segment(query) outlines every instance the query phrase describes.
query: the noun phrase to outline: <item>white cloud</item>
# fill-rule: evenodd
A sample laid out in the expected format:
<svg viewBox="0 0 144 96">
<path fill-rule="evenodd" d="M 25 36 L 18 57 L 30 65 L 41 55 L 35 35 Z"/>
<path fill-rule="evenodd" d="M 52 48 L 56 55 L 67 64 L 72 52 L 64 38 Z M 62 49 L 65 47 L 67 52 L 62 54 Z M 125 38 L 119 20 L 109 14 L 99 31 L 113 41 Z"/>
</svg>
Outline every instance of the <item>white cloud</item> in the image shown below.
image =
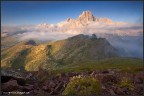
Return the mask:
<svg viewBox="0 0 144 96">
<path fill-rule="evenodd" d="M 49 27 L 50 28 L 43 28 L 45 27 L 39 28 L 39 27 L 35 25 L 27 26 L 21 26 L 9 27 L 11 26 L 6 27 L 2 27 L 2 32 L 5 32 L 12 33 L 19 36 L 20 38 L 20 40 L 34 39 L 43 40 L 56 40 L 65 39 L 72 36 L 79 34 L 85 34 L 90 35 L 94 33 L 97 34 L 111 34 L 115 36 L 124 36 L 122 37 L 129 36 L 134 37 L 139 36 L 139 33 L 142 33 L 143 35 L 143 28 L 142 24 L 132 24 L 121 22 L 116 22 L 118 23 L 109 24 L 97 23 L 93 23 L 85 27 L 81 28 L 77 28 L 61 27 L 60 28 L 54 25 Z M 142 43 L 139 47 L 138 42 L 140 41 L 133 41 L 133 40 L 136 40 L 132 38 L 130 39 L 134 42 L 122 42 L 121 40 L 112 40 L 108 39 L 111 44 L 116 47 L 126 49 L 124 50 L 128 51 L 128 54 L 130 54 L 134 56 L 136 53 L 136 57 L 141 57 L 142 55 Z M 5 33 L 0 33 L 5 36 L 7 34 Z M 105 37 L 108 38 L 112 38 L 110 37 Z"/>
</svg>

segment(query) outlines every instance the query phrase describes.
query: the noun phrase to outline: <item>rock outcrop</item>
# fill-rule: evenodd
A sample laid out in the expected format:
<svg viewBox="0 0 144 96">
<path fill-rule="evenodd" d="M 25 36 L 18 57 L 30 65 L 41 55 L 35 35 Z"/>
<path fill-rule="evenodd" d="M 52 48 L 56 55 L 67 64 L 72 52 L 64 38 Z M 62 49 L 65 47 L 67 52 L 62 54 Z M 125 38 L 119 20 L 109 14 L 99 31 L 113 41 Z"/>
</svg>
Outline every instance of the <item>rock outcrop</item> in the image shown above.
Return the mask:
<svg viewBox="0 0 144 96">
<path fill-rule="evenodd" d="M 83 13 L 79 16 L 77 20 L 81 22 L 85 22 L 86 23 L 90 22 L 95 21 L 95 17 L 93 15 L 90 11 L 83 11 Z"/>
<path fill-rule="evenodd" d="M 116 70 L 112 70 L 106 69 L 108 70 L 98 71 L 93 71 L 77 72 L 59 73 L 59 75 L 53 75 L 48 77 L 50 78 L 43 80 L 45 81 L 37 81 L 33 80 L 32 82 L 27 81 L 26 84 L 20 85 L 18 80 L 14 77 L 10 77 L 12 78 L 4 83 L 3 81 L 1 86 L 2 90 L 1 90 L 3 95 L 6 95 L 8 91 L 9 92 L 28 92 L 28 95 L 44 95 L 42 94 L 49 95 L 59 95 L 63 93 L 66 88 L 68 83 L 69 83 L 71 78 L 81 78 L 90 76 L 93 77 L 99 81 L 102 89 L 102 95 L 139 95 L 143 95 L 143 73 L 139 72 L 140 73 L 124 73 L 115 69 Z M 130 81 L 128 82 L 122 82 L 126 79 Z M 48 73 L 44 73 L 40 75 L 46 76 L 44 75 Z M 84 85 L 79 85 L 80 87 Z M 4 79 L 4 76 L 1 78 Z M 40 79 L 42 78 L 36 77 Z M 124 86 L 122 85 L 125 84 Z M 36 73 L 35 75 L 37 75 Z M 11 95 L 10 93 L 9 95 Z"/>
</svg>

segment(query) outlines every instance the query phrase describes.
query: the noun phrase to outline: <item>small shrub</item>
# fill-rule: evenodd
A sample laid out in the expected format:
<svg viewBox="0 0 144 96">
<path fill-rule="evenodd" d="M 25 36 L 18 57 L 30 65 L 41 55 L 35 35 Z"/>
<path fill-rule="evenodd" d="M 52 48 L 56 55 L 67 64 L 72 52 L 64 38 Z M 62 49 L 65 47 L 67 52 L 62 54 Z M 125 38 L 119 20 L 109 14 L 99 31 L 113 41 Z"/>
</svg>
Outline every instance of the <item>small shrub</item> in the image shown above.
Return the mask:
<svg viewBox="0 0 144 96">
<path fill-rule="evenodd" d="M 118 85 L 119 87 L 124 88 L 128 88 L 129 90 L 133 90 L 134 89 L 134 85 L 132 84 L 131 80 L 127 79 L 129 78 L 123 77 L 121 81 Z"/>
<path fill-rule="evenodd" d="M 76 77 L 72 77 L 70 80 L 70 81 L 66 87 L 66 88 L 63 92 L 62 94 L 65 95 L 88 95 L 101 94 L 101 86 L 99 82 L 95 78 L 91 77 L 87 77 L 75 76 Z"/>
</svg>

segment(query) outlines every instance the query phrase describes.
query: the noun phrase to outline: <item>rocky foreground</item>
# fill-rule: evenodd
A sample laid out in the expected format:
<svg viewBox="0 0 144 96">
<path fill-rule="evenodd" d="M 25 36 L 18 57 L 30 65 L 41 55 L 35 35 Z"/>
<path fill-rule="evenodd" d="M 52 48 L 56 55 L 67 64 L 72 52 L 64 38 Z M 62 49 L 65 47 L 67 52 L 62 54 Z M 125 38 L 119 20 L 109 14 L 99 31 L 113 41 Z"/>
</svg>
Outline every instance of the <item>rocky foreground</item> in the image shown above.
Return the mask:
<svg viewBox="0 0 144 96">
<path fill-rule="evenodd" d="M 132 73 L 122 72 L 118 71 L 120 70 L 114 70 L 96 71 L 77 72 L 61 73 L 53 75 L 49 72 L 41 70 L 42 71 L 27 73 L 29 72 L 23 73 L 22 74 L 18 76 L 20 77 L 16 76 L 8 75 L 8 72 L 2 73 L 1 79 L 2 81 L 1 86 L 2 94 L 34 94 L 34 95 L 38 94 L 45 95 L 63 95 L 63 93 L 67 86 L 71 81 L 71 78 L 77 78 L 92 77 L 96 79 L 100 83 L 101 95 L 142 95 L 144 94 L 143 81 L 144 77 L 143 72 Z M 79 90 L 80 89 L 82 85 L 80 85 L 75 87 L 75 90 Z M 48 78 L 43 78 L 46 77 Z"/>
</svg>

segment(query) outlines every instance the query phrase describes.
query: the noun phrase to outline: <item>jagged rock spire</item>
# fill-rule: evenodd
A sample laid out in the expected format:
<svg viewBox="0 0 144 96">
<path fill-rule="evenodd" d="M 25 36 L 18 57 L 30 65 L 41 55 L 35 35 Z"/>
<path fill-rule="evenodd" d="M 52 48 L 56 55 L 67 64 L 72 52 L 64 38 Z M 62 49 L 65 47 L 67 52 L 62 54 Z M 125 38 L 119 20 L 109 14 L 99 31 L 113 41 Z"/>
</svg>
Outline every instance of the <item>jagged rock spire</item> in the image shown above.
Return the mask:
<svg viewBox="0 0 144 96">
<path fill-rule="evenodd" d="M 83 12 L 78 18 L 79 21 L 95 21 L 95 17 L 93 15 L 90 11 L 83 11 Z"/>
</svg>

